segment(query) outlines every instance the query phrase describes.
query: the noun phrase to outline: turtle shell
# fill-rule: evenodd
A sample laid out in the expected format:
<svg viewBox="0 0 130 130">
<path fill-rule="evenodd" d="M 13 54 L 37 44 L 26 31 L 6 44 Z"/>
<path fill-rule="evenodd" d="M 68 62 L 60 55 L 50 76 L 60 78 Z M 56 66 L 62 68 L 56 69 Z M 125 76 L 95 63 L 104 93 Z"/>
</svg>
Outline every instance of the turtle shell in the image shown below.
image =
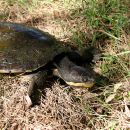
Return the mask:
<svg viewBox="0 0 130 130">
<path fill-rule="evenodd" d="M 12 23 L 0 22 L 0 73 L 18 73 L 31 72 L 45 65 L 50 61 L 53 60 L 54 57 L 64 50 L 61 46 L 62 45 L 58 44 L 54 37 L 53 37 L 50 35 L 35 28 L 26 26 L 21 24 Z"/>
</svg>

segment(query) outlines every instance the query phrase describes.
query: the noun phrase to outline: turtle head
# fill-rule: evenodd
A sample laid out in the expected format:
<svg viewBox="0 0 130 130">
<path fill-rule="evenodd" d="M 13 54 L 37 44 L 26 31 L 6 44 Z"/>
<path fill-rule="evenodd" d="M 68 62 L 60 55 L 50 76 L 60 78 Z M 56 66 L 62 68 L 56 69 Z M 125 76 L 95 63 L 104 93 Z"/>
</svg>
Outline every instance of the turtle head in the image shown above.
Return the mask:
<svg viewBox="0 0 130 130">
<path fill-rule="evenodd" d="M 76 65 L 74 66 L 69 70 L 69 74 L 67 75 L 63 75 L 63 78 L 68 85 L 79 87 L 83 87 L 88 88 L 92 87 L 95 83 L 94 73 L 93 75 L 92 70 L 84 68 L 85 67 L 77 66 Z"/>
<path fill-rule="evenodd" d="M 89 67 L 85 68 L 81 66 L 79 66 L 73 62 L 66 56 L 62 57 L 62 54 L 60 58 L 58 56 L 57 59 L 59 60 L 55 60 L 55 65 L 57 69 L 54 71 L 53 72 L 54 75 L 56 75 L 64 80 L 68 85 L 78 87 L 83 87 L 88 88 L 93 86 L 95 82 L 95 80 L 94 71 Z"/>
</svg>

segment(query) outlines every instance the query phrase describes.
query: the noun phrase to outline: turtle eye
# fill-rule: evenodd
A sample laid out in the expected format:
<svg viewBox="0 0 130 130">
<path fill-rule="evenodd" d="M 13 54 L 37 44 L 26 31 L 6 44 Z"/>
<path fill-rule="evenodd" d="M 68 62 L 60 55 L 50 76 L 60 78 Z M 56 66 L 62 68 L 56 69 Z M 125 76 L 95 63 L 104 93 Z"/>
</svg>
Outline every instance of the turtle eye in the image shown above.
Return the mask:
<svg viewBox="0 0 130 130">
<path fill-rule="evenodd" d="M 87 82 L 88 81 L 87 77 L 83 77 L 82 80 L 83 82 Z"/>
</svg>

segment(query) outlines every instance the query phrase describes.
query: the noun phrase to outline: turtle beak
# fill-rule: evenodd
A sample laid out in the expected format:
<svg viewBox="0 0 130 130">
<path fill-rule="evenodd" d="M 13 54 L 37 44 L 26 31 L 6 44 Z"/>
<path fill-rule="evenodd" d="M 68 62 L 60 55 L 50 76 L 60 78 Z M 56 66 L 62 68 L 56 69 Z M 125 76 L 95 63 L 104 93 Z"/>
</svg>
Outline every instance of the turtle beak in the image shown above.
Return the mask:
<svg viewBox="0 0 130 130">
<path fill-rule="evenodd" d="M 70 82 L 66 82 L 67 84 L 71 86 L 78 87 L 90 88 L 96 83 L 94 82 L 81 83 Z"/>
</svg>

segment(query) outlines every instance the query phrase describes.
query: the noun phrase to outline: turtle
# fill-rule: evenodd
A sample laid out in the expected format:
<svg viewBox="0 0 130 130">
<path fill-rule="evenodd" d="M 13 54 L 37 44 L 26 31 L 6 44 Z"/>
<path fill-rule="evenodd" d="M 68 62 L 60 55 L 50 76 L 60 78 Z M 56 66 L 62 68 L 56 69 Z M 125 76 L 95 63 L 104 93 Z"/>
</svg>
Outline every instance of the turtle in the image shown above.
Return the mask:
<svg viewBox="0 0 130 130">
<path fill-rule="evenodd" d="M 78 53 L 66 47 L 58 42 L 55 37 L 46 32 L 43 31 L 34 27 L 29 26 L 24 24 L 8 22 L 0 22 L 0 74 L 12 74 L 26 76 L 31 76 L 32 78 L 30 88 L 33 88 L 34 84 L 37 84 L 37 86 L 43 84 L 46 79 L 48 72 L 53 72 L 51 73 L 58 76 L 62 79 L 70 86 L 83 87 L 87 88 L 92 87 L 95 83 L 95 78 L 93 74 L 90 69 L 78 64 L 79 60 L 83 59 L 82 58 Z"/>
</svg>

